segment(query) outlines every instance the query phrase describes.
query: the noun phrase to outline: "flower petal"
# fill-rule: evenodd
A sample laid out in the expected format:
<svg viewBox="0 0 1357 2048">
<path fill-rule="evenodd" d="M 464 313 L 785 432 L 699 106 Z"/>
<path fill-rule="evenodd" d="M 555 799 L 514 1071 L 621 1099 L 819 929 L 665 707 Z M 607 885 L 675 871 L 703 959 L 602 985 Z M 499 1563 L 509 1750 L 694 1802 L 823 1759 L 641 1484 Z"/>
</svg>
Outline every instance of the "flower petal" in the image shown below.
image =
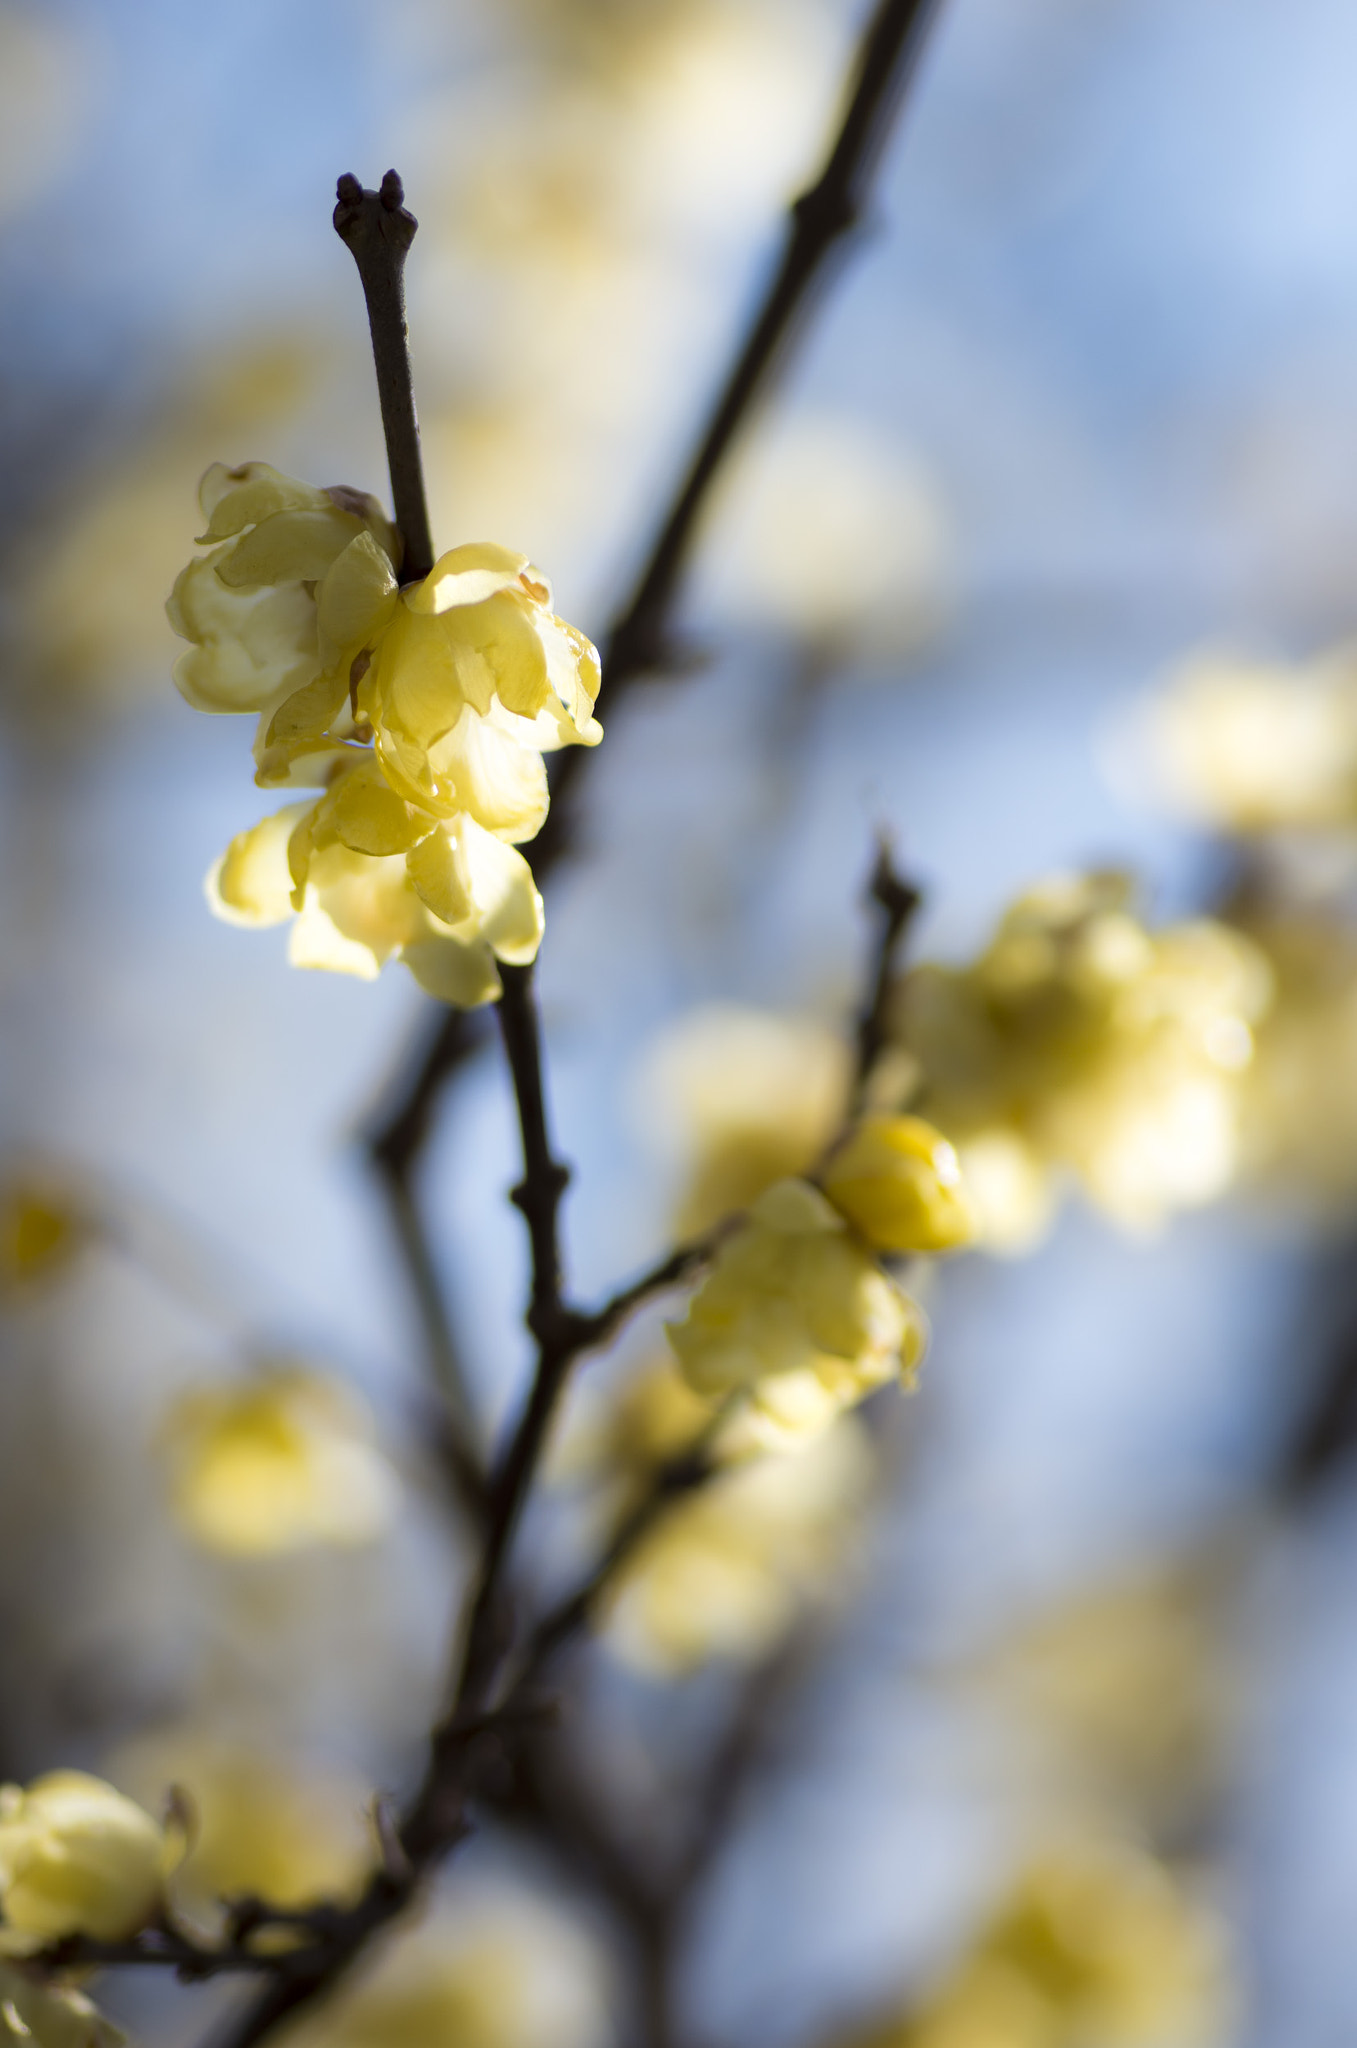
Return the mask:
<svg viewBox="0 0 1357 2048">
<path fill-rule="evenodd" d="M 313 807 L 308 804 L 293 804 L 237 835 L 210 871 L 204 886 L 212 912 L 224 921 L 242 926 L 265 927 L 284 922 L 292 914 L 291 881 L 288 863 L 288 842 L 300 819 Z"/>
</svg>

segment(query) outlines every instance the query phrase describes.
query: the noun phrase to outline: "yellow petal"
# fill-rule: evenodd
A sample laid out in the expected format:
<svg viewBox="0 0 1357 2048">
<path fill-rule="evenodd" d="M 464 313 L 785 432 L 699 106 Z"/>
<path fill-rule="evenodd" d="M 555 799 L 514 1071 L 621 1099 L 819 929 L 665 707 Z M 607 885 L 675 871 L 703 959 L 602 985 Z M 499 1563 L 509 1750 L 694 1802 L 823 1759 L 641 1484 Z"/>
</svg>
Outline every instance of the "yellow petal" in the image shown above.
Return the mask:
<svg viewBox="0 0 1357 2048">
<path fill-rule="evenodd" d="M 435 917 L 448 926 L 461 926 L 465 920 L 474 918 L 476 909 L 461 853 L 460 836 L 456 830 L 436 828 L 407 854 L 407 871 L 418 895 Z"/>
<path fill-rule="evenodd" d="M 398 588 L 390 560 L 367 531 L 359 532 L 327 569 L 317 594 L 319 643 L 322 658 L 328 667 L 347 666 L 361 649 L 372 644 L 394 614 L 398 599 Z"/>
<path fill-rule="evenodd" d="M 466 872 L 479 919 L 480 934 L 500 959 L 520 966 L 535 959 L 544 930 L 543 904 L 527 861 L 513 848 L 478 825 L 472 817 L 461 820 L 460 835 Z"/>
<path fill-rule="evenodd" d="M 400 957 L 424 991 L 437 999 L 462 1008 L 477 1007 L 498 997 L 502 986 L 489 947 L 480 941 L 465 943 L 450 935 L 407 943 Z"/>
<path fill-rule="evenodd" d="M 205 886 L 209 906 L 219 918 L 236 925 L 262 927 L 282 923 L 292 914 L 291 883 L 288 861 L 288 843 L 300 819 L 307 815 L 313 806 L 301 803 L 283 809 L 236 836 L 208 874 Z"/>
<path fill-rule="evenodd" d="M 342 845 L 361 854 L 381 856 L 407 852 L 430 832 L 432 822 L 427 813 L 414 812 L 383 777 L 377 763 L 369 757 L 338 779 L 323 802 L 322 819 Z"/>
<path fill-rule="evenodd" d="M 525 557 L 494 543 L 463 544 L 439 557 L 430 574 L 405 599 L 414 611 L 431 614 L 445 613 L 454 607 L 479 604 L 499 591 L 517 586 L 525 570 L 537 586 L 548 590 L 545 582 Z"/>
<path fill-rule="evenodd" d="M 219 462 L 209 466 L 199 485 L 199 502 L 208 524 L 204 540 L 219 541 L 237 533 L 285 509 L 320 509 L 327 501 L 323 491 L 278 472 L 266 463 L 257 461 L 231 468 Z"/>
<path fill-rule="evenodd" d="M 217 572 L 222 551 L 218 551 L 181 571 L 166 607 L 175 632 L 196 644 L 174 664 L 175 685 L 193 707 L 210 712 L 259 711 L 313 680 L 319 667 L 315 603 L 298 584 L 277 590 L 249 591 L 227 589 Z"/>
<path fill-rule="evenodd" d="M 321 579 L 361 530 L 358 519 L 328 504 L 322 509 L 288 509 L 261 521 L 220 555 L 217 572 L 228 588 L 239 589 Z"/>
</svg>

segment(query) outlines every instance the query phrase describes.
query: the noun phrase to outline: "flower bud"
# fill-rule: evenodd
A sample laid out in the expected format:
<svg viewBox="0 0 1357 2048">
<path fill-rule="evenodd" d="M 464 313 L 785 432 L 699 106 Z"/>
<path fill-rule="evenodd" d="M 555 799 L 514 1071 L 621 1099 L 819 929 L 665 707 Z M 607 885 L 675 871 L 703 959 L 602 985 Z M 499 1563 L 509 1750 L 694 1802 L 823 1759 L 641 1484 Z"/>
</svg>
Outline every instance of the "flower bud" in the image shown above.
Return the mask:
<svg viewBox="0 0 1357 2048">
<path fill-rule="evenodd" d="M 783 1180 L 756 1201 L 745 1224 L 722 1246 L 710 1273 L 693 1298 L 684 1320 L 667 1328 L 685 1377 L 698 1392 L 712 1396 L 744 1390 L 773 1433 L 787 1439 L 816 1434 L 842 1410 L 899 1372 L 910 1376 L 925 1347 L 926 1328 L 921 1311 L 883 1272 L 826 1199 L 805 1181 Z"/>
<path fill-rule="evenodd" d="M 6 1928 L 39 1944 L 76 1933 L 116 1941 L 134 1933 L 153 1916 L 161 1896 L 165 1856 L 164 1831 L 146 1811 L 102 1780 L 78 1771 L 60 1770 L 37 1779 L 26 1791 L 13 1784 L 0 1789 L 0 1899 Z"/>
<path fill-rule="evenodd" d="M 320 1543 L 347 1545 L 372 1541 L 388 1526 L 398 1498 L 398 1481 L 372 1439 L 369 1414 L 352 1394 L 324 1376 L 299 1367 L 273 1367 L 242 1386 L 193 1390 L 175 1405 L 166 1428 L 174 1511 L 185 1531 L 209 1549 L 234 1556 L 266 1556 Z"/>
<path fill-rule="evenodd" d="M 835 1153 L 823 1178 L 824 1193 L 837 1210 L 875 1250 L 891 1253 L 937 1253 L 953 1250 L 973 1241 L 976 1221 L 954 1148 L 934 1127 L 916 1116 L 876 1115 L 865 1118 Z"/>
</svg>

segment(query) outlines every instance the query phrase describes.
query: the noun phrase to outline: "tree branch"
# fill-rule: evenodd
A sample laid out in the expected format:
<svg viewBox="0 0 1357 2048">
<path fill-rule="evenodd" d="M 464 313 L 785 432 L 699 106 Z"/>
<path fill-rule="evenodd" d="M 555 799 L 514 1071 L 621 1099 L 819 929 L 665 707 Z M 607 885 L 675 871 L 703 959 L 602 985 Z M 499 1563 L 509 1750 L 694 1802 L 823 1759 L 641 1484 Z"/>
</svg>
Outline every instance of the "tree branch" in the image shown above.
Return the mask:
<svg viewBox="0 0 1357 2048">
<path fill-rule="evenodd" d="M 428 576 L 434 560 L 425 493 L 409 353 L 404 293 L 404 262 L 419 223 L 404 207 L 403 185 L 395 170 L 387 171 L 377 192 L 366 189 L 349 173 L 338 179 L 334 227 L 354 257 L 365 292 L 384 433 L 387 447 L 395 520 L 404 541 L 402 576 L 407 583 Z"/>
<path fill-rule="evenodd" d="M 857 1112 L 863 1107 L 875 1065 L 887 1038 L 890 998 L 899 950 L 922 900 L 921 892 L 895 870 L 889 840 L 883 836 L 866 894 L 867 901 L 882 912 L 868 997 L 857 1023 L 857 1048 L 852 1105 Z"/>
</svg>

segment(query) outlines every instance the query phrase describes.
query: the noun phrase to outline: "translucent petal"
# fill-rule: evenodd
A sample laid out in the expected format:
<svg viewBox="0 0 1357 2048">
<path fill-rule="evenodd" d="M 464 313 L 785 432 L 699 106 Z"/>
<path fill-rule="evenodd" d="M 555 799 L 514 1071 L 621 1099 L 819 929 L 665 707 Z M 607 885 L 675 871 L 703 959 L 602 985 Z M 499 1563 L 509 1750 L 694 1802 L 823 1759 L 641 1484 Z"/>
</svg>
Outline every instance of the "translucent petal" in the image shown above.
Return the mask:
<svg viewBox="0 0 1357 2048">
<path fill-rule="evenodd" d="M 400 957 L 421 987 L 433 997 L 461 1008 L 477 1007 L 498 997 L 502 987 L 489 947 L 479 940 L 466 943 L 450 935 L 406 944 Z"/>
<path fill-rule="evenodd" d="M 460 834 L 465 866 L 480 922 L 480 933 L 501 960 L 517 965 L 526 964 L 536 956 L 544 930 L 543 904 L 527 861 L 514 849 L 468 818 L 461 822 Z"/>
<path fill-rule="evenodd" d="M 376 980 L 383 962 L 368 947 L 344 935 L 316 901 L 308 901 L 292 926 L 287 957 L 293 966 L 345 973 L 367 980 Z"/>
<path fill-rule="evenodd" d="M 540 827 L 549 806 L 545 767 L 540 753 L 501 732 L 465 705 L 455 726 L 430 747 L 419 746 L 398 722 L 377 724 L 377 752 L 390 782 L 412 801 L 446 817 L 464 811 L 487 829 L 511 841 L 531 838 Z"/>
<path fill-rule="evenodd" d="M 265 462 L 254 461 L 232 468 L 218 462 L 210 466 L 199 484 L 199 502 L 208 526 L 203 538 L 217 542 L 285 509 L 320 509 L 326 502 L 325 492 L 278 472 Z"/>
<path fill-rule="evenodd" d="M 305 581 L 319 581 L 362 530 L 357 519 L 327 503 L 323 509 L 285 510 L 265 519 L 241 536 L 218 560 L 217 572 L 226 586 L 240 589 Z"/>
<path fill-rule="evenodd" d="M 372 644 L 394 614 L 398 598 L 398 588 L 390 560 L 367 531 L 359 533 L 333 561 L 317 591 L 319 647 L 327 668 L 350 662 L 361 649 Z"/>
<path fill-rule="evenodd" d="M 440 614 L 458 606 L 477 605 L 500 590 L 517 586 L 525 570 L 538 587 L 549 590 L 544 580 L 525 557 L 491 542 L 465 544 L 440 556 L 429 576 L 407 595 L 407 602 L 417 613 Z"/>
<path fill-rule="evenodd" d="M 258 711 L 313 680 L 319 667 L 315 603 L 297 584 L 280 590 L 244 591 L 227 589 L 216 572 L 221 551 L 188 565 L 177 580 L 166 609 L 175 632 L 196 644 L 176 662 L 173 673 L 178 690 L 195 708 L 212 712 Z"/>
<path fill-rule="evenodd" d="M 445 925 L 456 927 L 475 917 L 476 912 L 458 831 L 436 828 L 407 854 L 407 871 L 415 890 L 432 914 Z"/>
<path fill-rule="evenodd" d="M 313 807 L 308 804 L 293 804 L 237 835 L 210 871 L 205 886 L 209 907 L 224 921 L 243 926 L 264 927 L 284 922 L 292 913 L 291 880 L 288 862 L 288 843 L 297 824 Z"/>
<path fill-rule="evenodd" d="M 323 845 L 312 852 L 307 873 L 306 910 L 314 900 L 344 938 L 367 949 L 378 967 L 403 945 L 426 935 L 425 911 L 410 884 L 403 856 L 371 857 L 337 844 Z"/>
<path fill-rule="evenodd" d="M 406 852 L 431 833 L 431 821 L 427 813 L 414 812 L 383 777 L 377 763 L 369 757 L 337 780 L 324 802 L 323 818 L 343 846 L 366 855 L 383 856 Z"/>
</svg>

